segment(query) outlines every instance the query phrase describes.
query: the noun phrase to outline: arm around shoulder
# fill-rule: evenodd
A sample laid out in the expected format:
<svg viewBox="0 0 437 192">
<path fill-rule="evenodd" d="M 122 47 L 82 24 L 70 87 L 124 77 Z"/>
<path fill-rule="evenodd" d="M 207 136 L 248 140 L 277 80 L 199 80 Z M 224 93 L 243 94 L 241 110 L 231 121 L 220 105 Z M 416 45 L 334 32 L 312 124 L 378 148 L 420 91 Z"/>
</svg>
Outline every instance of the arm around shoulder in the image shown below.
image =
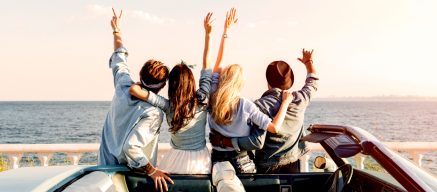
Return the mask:
<svg viewBox="0 0 437 192">
<path fill-rule="evenodd" d="M 279 132 L 282 126 L 288 107 L 291 102 L 293 98 L 293 95 L 291 91 L 284 90 L 282 93 L 282 101 L 280 107 L 280 108 L 272 122 L 268 125 L 267 131 L 275 134 Z"/>
<path fill-rule="evenodd" d="M 254 150 L 259 150 L 263 148 L 264 143 L 266 134 L 265 130 L 253 127 L 249 136 L 241 137 L 237 137 L 231 138 L 223 136 L 223 135 L 216 131 L 212 130 L 209 135 L 209 139 L 212 146 L 220 147 L 224 148 L 227 147 L 231 147 L 233 148 L 238 152 L 242 151 L 241 150 L 245 151 Z"/>
<path fill-rule="evenodd" d="M 138 83 L 136 84 L 132 84 L 130 88 L 129 87 L 129 92 L 131 95 L 152 105 L 159 108 L 164 111 L 167 112 L 168 109 L 169 111 L 169 101 L 165 98 L 147 90 L 142 88 Z"/>
<path fill-rule="evenodd" d="M 246 151 L 253 150 L 259 150 L 263 148 L 267 131 L 262 129 L 256 128 L 252 128 L 249 136 L 243 137 L 232 138 L 231 141 L 234 148 L 238 151 L 242 150 Z"/>
<path fill-rule="evenodd" d="M 130 88 L 129 89 L 129 93 L 133 96 L 141 100 L 146 101 L 148 100 L 149 95 L 149 91 L 145 90 L 143 90 L 141 86 L 138 84 L 132 84 Z"/>
</svg>

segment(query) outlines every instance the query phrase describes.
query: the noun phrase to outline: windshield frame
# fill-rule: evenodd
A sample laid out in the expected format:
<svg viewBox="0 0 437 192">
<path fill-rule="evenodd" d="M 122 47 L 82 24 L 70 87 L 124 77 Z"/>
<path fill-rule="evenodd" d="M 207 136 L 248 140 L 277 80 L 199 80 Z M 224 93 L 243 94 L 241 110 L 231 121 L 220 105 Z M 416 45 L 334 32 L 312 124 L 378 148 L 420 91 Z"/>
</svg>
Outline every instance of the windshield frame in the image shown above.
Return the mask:
<svg viewBox="0 0 437 192">
<path fill-rule="evenodd" d="M 396 163 L 400 164 L 404 167 L 408 167 L 410 172 L 414 174 L 416 176 L 421 179 L 422 183 L 423 182 L 432 189 L 432 190 L 437 191 L 437 177 L 423 168 L 422 167 L 418 167 L 415 163 L 410 160 L 405 158 L 398 153 L 390 149 L 387 149 L 391 155 L 395 157 L 396 158 L 392 158 L 396 161 Z"/>
</svg>

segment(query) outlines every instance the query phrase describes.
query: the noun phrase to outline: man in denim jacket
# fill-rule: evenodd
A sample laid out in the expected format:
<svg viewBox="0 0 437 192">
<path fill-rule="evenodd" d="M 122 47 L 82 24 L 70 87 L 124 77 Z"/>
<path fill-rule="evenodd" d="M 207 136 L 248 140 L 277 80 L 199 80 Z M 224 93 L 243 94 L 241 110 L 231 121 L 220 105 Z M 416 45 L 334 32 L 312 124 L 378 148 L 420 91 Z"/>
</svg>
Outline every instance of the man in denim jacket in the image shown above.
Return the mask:
<svg viewBox="0 0 437 192">
<path fill-rule="evenodd" d="M 164 114 L 161 110 L 145 102 L 135 98 L 129 94 L 129 88 L 134 82 L 131 77 L 127 64 L 127 58 L 128 54 L 127 49 L 123 47 L 119 23 L 121 15 L 118 16 L 114 13 L 111 24 L 113 30 L 114 42 L 114 52 L 110 59 L 110 67 L 113 73 L 115 91 L 110 108 L 104 123 L 98 157 L 98 165 L 126 165 L 135 170 L 147 173 L 155 181 L 155 187 L 161 191 L 168 190 L 166 180 L 173 183 L 165 171 L 159 170 L 156 166 L 158 137 Z M 164 87 L 169 73 L 168 68 L 158 61 L 150 60 L 145 63 L 140 72 L 140 76 L 142 87 L 156 93 Z"/>
<path fill-rule="evenodd" d="M 210 133 L 210 140 L 212 145 L 233 147 L 237 150 L 257 150 L 255 156 L 255 160 L 257 167 L 259 173 L 283 173 L 300 172 L 299 157 L 309 150 L 305 144 L 299 141 L 304 133 L 303 127 L 304 115 L 306 109 L 317 90 L 317 84 L 318 78 L 315 73 L 312 58 L 312 52 L 303 50 L 303 57 L 298 59 L 306 66 L 307 72 L 307 76 L 305 84 L 301 90 L 293 92 L 294 99 L 289 106 L 283 125 L 277 134 L 273 134 L 254 127 L 251 131 L 251 135 L 246 137 L 232 138 L 227 138 L 215 132 Z M 294 77 L 293 72 L 288 64 L 283 61 L 274 61 L 267 67 L 266 76 L 269 88 L 255 103 L 263 112 L 273 118 L 278 111 L 281 103 L 281 91 L 290 89 L 294 81 Z"/>
</svg>

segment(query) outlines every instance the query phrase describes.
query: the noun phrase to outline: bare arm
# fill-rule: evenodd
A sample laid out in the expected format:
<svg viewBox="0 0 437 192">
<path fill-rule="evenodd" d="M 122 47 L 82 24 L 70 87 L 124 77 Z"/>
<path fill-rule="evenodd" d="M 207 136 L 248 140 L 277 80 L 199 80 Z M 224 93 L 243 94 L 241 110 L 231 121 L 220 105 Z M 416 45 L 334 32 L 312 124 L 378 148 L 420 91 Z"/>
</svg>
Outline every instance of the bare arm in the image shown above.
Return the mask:
<svg viewBox="0 0 437 192">
<path fill-rule="evenodd" d="M 214 68 L 213 67 L 213 72 L 216 73 L 220 73 L 221 69 L 221 64 L 225 48 L 228 30 L 232 25 L 236 23 L 238 19 L 235 18 L 236 14 L 236 9 L 234 8 L 230 8 L 232 9 L 228 12 L 227 13 L 224 27 L 224 31 L 221 40 L 219 50 Z"/>
<path fill-rule="evenodd" d="M 206 69 L 210 67 L 209 53 L 210 35 L 210 34 L 212 30 L 212 24 L 213 20 L 211 20 L 212 12 L 209 12 L 205 18 L 204 20 L 205 36 L 205 40 L 203 58 L 203 69 Z"/>
<path fill-rule="evenodd" d="M 113 30 L 114 42 L 114 51 L 123 46 L 122 41 L 122 39 L 120 29 L 120 24 L 122 13 L 122 9 L 119 16 L 116 15 L 114 8 L 112 8 L 113 14 L 113 16 L 111 22 L 111 26 Z"/>
<path fill-rule="evenodd" d="M 287 109 L 293 98 L 292 92 L 285 90 L 282 93 L 282 100 L 280 108 L 278 112 L 272 122 L 268 124 L 267 131 L 273 133 L 278 133 L 281 127 L 285 117 L 287 110 Z"/>
<path fill-rule="evenodd" d="M 135 97 L 141 100 L 146 101 L 148 100 L 149 92 L 147 90 L 143 90 L 140 85 L 136 84 L 132 84 L 132 85 L 129 89 L 130 94 Z"/>
<path fill-rule="evenodd" d="M 166 113 L 168 113 L 170 108 L 169 101 L 165 98 L 147 90 L 142 88 L 140 85 L 140 83 L 135 83 L 137 84 L 132 84 L 130 88 L 129 89 L 129 93 L 133 96 L 150 104 L 161 109 L 162 110 Z"/>
</svg>

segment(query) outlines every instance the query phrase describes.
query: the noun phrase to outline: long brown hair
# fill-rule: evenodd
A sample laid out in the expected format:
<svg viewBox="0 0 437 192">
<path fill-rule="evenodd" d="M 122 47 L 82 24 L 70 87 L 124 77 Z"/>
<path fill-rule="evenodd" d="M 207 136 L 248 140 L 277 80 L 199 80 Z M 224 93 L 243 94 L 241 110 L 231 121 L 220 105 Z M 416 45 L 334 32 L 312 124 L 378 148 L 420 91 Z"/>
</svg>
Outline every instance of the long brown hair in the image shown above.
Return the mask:
<svg viewBox="0 0 437 192">
<path fill-rule="evenodd" d="M 211 103 L 212 111 L 211 115 L 215 122 L 220 125 L 225 125 L 230 124 L 232 120 L 233 112 L 237 106 L 240 97 L 240 93 L 243 85 L 243 70 L 241 66 L 237 64 L 233 64 L 223 69 L 220 75 L 219 79 L 219 83 L 215 92 L 212 96 L 212 101 Z"/>
<path fill-rule="evenodd" d="M 169 75 L 169 81 L 168 94 L 171 106 L 171 111 L 175 112 L 171 121 L 169 131 L 175 133 L 189 122 L 193 117 L 194 119 L 197 104 L 196 89 L 196 85 L 194 77 L 192 72 L 186 64 L 182 63 L 173 67 Z"/>
</svg>

